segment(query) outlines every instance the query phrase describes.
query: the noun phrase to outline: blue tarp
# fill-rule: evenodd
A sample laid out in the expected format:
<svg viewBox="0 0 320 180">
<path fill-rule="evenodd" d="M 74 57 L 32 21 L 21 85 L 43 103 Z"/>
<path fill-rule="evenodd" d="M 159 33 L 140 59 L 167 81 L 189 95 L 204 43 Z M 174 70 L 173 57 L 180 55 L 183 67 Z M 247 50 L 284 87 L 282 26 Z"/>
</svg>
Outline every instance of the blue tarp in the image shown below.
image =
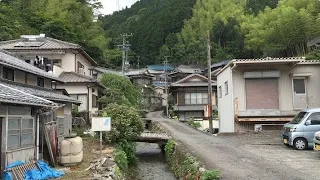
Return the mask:
<svg viewBox="0 0 320 180">
<path fill-rule="evenodd" d="M 58 171 L 50 167 L 46 163 L 41 161 L 37 161 L 37 163 L 40 168 L 40 170 L 28 170 L 25 175 L 24 178 L 26 180 L 40 180 L 49 179 L 58 178 L 64 175 L 64 173 L 60 171 Z M 6 169 L 14 167 L 20 165 L 25 163 L 20 162 L 16 162 L 7 166 Z M 11 174 L 6 172 L 4 178 L 4 180 L 12 180 L 12 178 Z"/>
</svg>

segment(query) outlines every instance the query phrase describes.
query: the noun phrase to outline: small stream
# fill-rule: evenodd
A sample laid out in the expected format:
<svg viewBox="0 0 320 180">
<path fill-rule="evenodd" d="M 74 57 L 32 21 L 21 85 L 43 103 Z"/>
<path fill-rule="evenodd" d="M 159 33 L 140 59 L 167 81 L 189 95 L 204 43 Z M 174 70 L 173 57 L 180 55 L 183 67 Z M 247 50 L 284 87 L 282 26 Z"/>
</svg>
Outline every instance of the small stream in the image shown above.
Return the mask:
<svg viewBox="0 0 320 180">
<path fill-rule="evenodd" d="M 132 180 L 176 180 L 176 179 L 169 169 L 168 165 L 166 163 L 165 159 L 165 155 L 161 150 L 157 144 L 149 143 L 139 143 L 141 142 L 137 143 L 137 147 L 136 154 L 139 160 L 138 165 L 131 170 L 132 174 L 130 178 Z"/>
</svg>

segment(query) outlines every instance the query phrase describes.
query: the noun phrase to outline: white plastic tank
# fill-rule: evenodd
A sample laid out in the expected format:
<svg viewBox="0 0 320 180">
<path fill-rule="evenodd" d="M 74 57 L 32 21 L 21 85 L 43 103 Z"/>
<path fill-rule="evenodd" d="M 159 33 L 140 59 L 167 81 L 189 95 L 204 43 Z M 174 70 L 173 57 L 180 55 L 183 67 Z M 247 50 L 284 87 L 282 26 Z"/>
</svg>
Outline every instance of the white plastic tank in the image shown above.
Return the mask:
<svg viewBox="0 0 320 180">
<path fill-rule="evenodd" d="M 64 165 L 65 164 L 74 164 L 79 163 L 82 161 L 83 157 L 83 145 L 82 138 L 80 137 L 76 137 L 72 138 L 69 138 L 61 141 L 60 146 L 60 163 Z"/>
</svg>

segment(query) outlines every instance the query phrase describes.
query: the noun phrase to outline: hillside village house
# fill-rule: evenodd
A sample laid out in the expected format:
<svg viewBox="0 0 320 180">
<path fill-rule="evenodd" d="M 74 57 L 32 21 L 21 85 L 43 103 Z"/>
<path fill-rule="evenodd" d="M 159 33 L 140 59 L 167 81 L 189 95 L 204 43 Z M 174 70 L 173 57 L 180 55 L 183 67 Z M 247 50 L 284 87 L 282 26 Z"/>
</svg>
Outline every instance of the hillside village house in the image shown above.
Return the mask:
<svg viewBox="0 0 320 180">
<path fill-rule="evenodd" d="M 43 152 L 39 145 L 43 142 L 44 133 L 43 135 L 44 123 L 51 121 L 56 122 L 57 130 L 57 138 L 60 139 L 71 134 L 71 110 L 72 104 L 80 104 L 80 102 L 58 92 L 53 90 L 51 86 L 52 81 L 61 82 L 60 79 L 13 56 L 9 52 L 0 51 L 0 126 L 1 154 L 0 158 L 1 166 L 1 173 L 6 165 L 16 161 L 23 161 L 27 162 L 39 158 L 39 154 Z"/>
<path fill-rule="evenodd" d="M 308 107 L 320 107 L 320 80 L 320 62 L 314 61 L 307 61 L 302 58 L 266 58 L 264 59 L 243 59 L 233 60 L 220 71 L 217 75 L 219 120 L 220 127 L 219 132 L 227 132 L 252 131 L 258 127 L 266 128 L 271 127 L 275 128 L 275 125 L 281 125 L 289 121 L 301 110 Z"/>
<path fill-rule="evenodd" d="M 176 82 L 190 75 L 191 74 L 197 73 L 199 74 L 201 73 L 201 69 L 199 68 L 193 68 L 189 66 L 183 65 L 181 65 L 179 66 L 175 68 L 174 68 L 173 72 L 172 72 L 168 74 L 169 80 L 169 81 L 173 83 L 174 82 Z"/>
<path fill-rule="evenodd" d="M 102 94 L 104 88 L 93 75 L 92 67 L 96 66 L 97 64 L 82 48 L 80 45 L 66 42 L 48 37 L 43 34 L 39 35 L 22 35 L 19 39 L 0 42 L 0 49 L 6 50 L 13 53 L 21 59 L 25 60 L 26 62 L 35 66 L 61 79 L 64 83 L 56 81 L 53 85 L 54 88 L 60 90 L 66 90 L 70 96 L 82 102 L 78 109 L 80 111 L 87 111 L 92 115 L 97 115 L 99 104 L 97 100 Z"/>
<path fill-rule="evenodd" d="M 180 120 L 185 121 L 189 120 L 193 118 L 198 119 L 204 119 L 205 113 L 205 107 L 208 103 L 208 78 L 205 77 L 199 74 L 192 74 L 170 85 L 170 92 L 172 93 L 175 102 L 174 109 L 179 119 Z M 212 106 L 216 106 L 216 82 L 212 81 L 213 92 L 212 99 Z"/>
</svg>

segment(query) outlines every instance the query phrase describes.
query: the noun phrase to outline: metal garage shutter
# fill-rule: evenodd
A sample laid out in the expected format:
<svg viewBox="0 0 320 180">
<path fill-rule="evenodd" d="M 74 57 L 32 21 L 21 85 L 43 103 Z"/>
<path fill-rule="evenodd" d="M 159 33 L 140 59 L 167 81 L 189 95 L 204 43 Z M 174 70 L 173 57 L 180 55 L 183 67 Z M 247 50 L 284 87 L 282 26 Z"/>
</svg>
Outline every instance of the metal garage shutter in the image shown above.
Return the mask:
<svg viewBox="0 0 320 180">
<path fill-rule="evenodd" d="M 247 109 L 279 109 L 279 105 L 278 84 L 278 79 L 274 78 L 275 79 L 246 79 L 246 103 Z"/>
</svg>

